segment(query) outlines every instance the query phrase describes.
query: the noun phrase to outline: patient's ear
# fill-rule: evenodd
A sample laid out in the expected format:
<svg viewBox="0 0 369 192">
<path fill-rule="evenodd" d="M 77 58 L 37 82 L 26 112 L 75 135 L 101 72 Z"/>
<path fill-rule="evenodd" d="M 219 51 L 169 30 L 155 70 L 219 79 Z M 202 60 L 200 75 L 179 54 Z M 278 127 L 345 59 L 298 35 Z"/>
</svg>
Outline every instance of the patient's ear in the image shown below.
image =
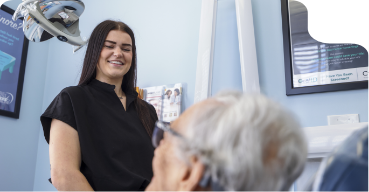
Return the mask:
<svg viewBox="0 0 369 192">
<path fill-rule="evenodd" d="M 199 184 L 205 171 L 205 166 L 194 156 L 190 158 L 191 167 L 190 165 L 187 169 L 187 172 L 180 182 L 179 185 L 179 189 L 177 190 L 184 191 L 202 191 L 209 190 L 199 186 Z"/>
</svg>

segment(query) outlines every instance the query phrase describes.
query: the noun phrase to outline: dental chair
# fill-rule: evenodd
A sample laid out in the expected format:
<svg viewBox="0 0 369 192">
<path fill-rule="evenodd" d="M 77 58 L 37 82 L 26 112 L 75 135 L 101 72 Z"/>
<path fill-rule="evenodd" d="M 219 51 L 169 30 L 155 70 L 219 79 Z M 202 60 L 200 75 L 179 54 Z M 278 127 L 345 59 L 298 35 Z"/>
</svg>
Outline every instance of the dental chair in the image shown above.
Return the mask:
<svg viewBox="0 0 369 192">
<path fill-rule="evenodd" d="M 356 131 L 351 135 L 337 148 L 329 155 L 323 160 L 315 177 L 315 178 L 310 186 L 307 190 L 316 191 L 368 191 L 368 126 Z"/>
</svg>

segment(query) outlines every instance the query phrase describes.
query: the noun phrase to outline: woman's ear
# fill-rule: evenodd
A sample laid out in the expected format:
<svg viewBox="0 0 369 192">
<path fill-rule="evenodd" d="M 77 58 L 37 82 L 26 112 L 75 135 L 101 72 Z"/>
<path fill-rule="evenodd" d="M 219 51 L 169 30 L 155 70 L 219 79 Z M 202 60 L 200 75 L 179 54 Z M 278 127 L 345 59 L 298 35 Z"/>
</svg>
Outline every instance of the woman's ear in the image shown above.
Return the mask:
<svg viewBox="0 0 369 192">
<path fill-rule="evenodd" d="M 184 191 L 193 191 L 198 190 L 205 191 L 206 189 L 200 187 L 199 184 L 205 171 L 205 167 L 196 157 L 192 156 L 190 159 L 190 164 L 192 164 L 188 168 L 187 172 L 180 182 L 179 185 L 179 189 L 177 190 Z"/>
</svg>

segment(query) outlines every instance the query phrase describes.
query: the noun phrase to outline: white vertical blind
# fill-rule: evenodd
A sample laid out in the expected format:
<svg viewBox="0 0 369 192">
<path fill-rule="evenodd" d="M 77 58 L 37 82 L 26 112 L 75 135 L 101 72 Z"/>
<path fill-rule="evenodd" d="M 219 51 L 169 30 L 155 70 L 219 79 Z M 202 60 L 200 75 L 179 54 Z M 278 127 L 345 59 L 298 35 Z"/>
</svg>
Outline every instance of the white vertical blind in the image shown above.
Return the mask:
<svg viewBox="0 0 369 192">
<path fill-rule="evenodd" d="M 216 18 L 217 0 L 202 0 L 201 16 L 199 37 L 198 52 L 197 64 L 196 75 L 196 79 L 195 92 L 194 103 L 196 103 L 207 98 L 211 95 L 212 68 L 213 64 L 214 40 L 215 32 Z"/>
<path fill-rule="evenodd" d="M 256 52 L 254 30 L 253 17 L 251 0 L 235 0 L 238 32 L 239 45 L 240 57 L 241 70 L 243 91 L 246 92 L 260 93 L 259 77 L 258 70 L 257 56 Z"/>
</svg>

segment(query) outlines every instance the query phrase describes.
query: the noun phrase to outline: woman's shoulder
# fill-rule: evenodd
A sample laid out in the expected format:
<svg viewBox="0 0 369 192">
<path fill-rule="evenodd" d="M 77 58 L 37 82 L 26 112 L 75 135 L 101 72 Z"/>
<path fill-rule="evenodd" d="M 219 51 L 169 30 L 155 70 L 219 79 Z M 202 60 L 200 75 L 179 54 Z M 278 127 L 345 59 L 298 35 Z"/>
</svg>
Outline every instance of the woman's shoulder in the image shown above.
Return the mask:
<svg viewBox="0 0 369 192">
<path fill-rule="evenodd" d="M 81 106 L 83 107 L 86 99 L 85 92 L 86 92 L 82 86 L 70 86 L 61 90 L 59 94 L 56 95 L 56 96 L 45 111 L 41 117 L 47 117 L 51 118 L 68 116 L 70 114 L 74 114 L 74 111 L 76 107 Z"/>
<path fill-rule="evenodd" d="M 61 90 L 60 95 L 63 94 L 68 94 L 70 96 L 82 96 L 85 92 L 86 94 L 86 90 L 85 86 L 78 85 L 76 86 L 69 86 Z"/>
<path fill-rule="evenodd" d="M 153 105 L 148 102 L 148 101 L 138 98 L 136 98 L 143 101 L 144 104 L 145 102 L 146 107 L 151 108 L 155 109 L 154 108 Z"/>
<path fill-rule="evenodd" d="M 73 103 L 77 102 L 79 103 L 82 101 L 86 100 L 88 94 L 87 93 L 85 89 L 81 86 L 69 86 L 64 88 L 55 96 L 55 97 L 51 105 L 55 102 L 62 102 L 66 104 L 69 103 Z"/>
<path fill-rule="evenodd" d="M 149 110 L 150 114 L 155 114 L 156 116 L 156 111 L 153 105 L 149 103 L 145 100 L 141 100 L 143 101 L 143 104 L 144 102 L 146 106 Z"/>
</svg>

